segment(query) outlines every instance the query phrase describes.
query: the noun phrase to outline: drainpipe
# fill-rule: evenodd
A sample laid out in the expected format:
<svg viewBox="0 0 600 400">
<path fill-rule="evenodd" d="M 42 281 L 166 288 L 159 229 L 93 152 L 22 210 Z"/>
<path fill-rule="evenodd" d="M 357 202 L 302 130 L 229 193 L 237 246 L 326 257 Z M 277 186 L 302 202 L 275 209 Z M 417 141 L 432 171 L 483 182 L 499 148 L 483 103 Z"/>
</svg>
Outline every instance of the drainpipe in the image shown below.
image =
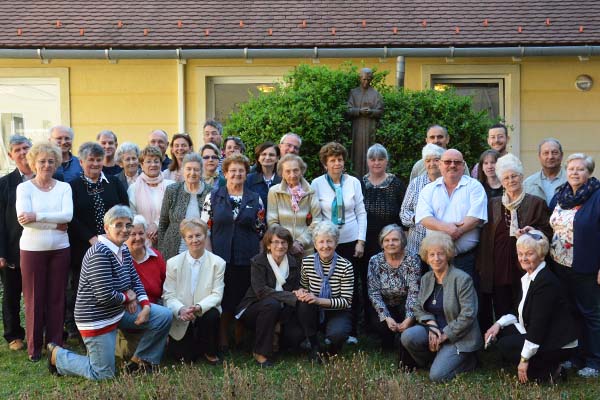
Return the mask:
<svg viewBox="0 0 600 400">
<path fill-rule="evenodd" d="M 177 97 L 178 119 L 178 132 L 186 132 L 186 119 L 185 96 L 185 69 L 186 59 L 179 59 L 177 66 Z M 177 54 L 180 55 L 180 49 L 177 49 Z"/>
<path fill-rule="evenodd" d="M 404 88 L 405 74 L 405 57 L 403 56 L 399 56 L 397 57 L 396 68 L 396 86 L 400 88 Z"/>
</svg>

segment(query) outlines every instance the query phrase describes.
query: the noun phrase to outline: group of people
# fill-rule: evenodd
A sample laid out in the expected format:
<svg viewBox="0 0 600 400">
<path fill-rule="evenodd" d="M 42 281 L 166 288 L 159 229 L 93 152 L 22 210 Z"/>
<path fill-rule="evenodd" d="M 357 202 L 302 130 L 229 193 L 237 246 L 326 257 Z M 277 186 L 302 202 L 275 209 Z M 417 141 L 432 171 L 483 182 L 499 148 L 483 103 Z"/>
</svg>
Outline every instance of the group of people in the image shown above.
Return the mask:
<svg viewBox="0 0 600 400">
<path fill-rule="evenodd" d="M 249 332 L 254 339 L 253 358 L 260 367 L 271 367 L 278 352 L 301 347 L 314 362 L 324 362 L 347 344 L 357 343 L 359 330 L 380 336 L 383 349 L 397 352 L 401 366 L 421 368 L 430 365 L 430 379 L 441 382 L 477 367 L 477 351 L 496 345 L 506 361 L 515 365 L 519 381 L 557 381 L 568 367 L 577 367 L 580 376 L 597 376 L 600 370 L 600 254 L 593 245 L 600 241 L 600 183 L 593 177 L 594 161 L 582 153 L 571 154 L 562 166 L 563 150 L 557 139 L 546 139 L 539 144 L 540 171 L 525 179 L 520 159 L 507 152 L 508 131 L 501 123 L 490 128 L 487 139 L 490 146 L 470 173 L 460 151 L 447 148 L 451 137 L 441 125 L 430 126 L 420 160 L 414 165 L 408 187 L 387 170 L 388 151 L 378 143 L 369 147 L 366 156 L 367 174 L 357 177 L 347 173 L 348 151 L 336 141 L 323 145 L 318 155 L 324 172 L 309 183 L 305 178 L 307 166 L 300 156 L 302 139 L 294 133 L 284 134 L 279 143 L 265 142 L 256 147 L 252 166 L 240 137 L 222 137 L 222 125 L 211 119 L 204 124 L 204 144 L 196 153 L 190 135 L 152 131 L 144 149 L 131 142 L 120 144 L 112 131 L 101 131 L 95 141 L 81 144 L 77 157 L 71 153 L 73 130 L 63 126 L 51 128 L 49 142 L 31 143 L 25 136 L 11 136 L 8 153 L 18 168 L 0 180 L 0 213 L 4 222 L 0 231 L 0 270 L 4 288 L 3 305 L 4 336 L 12 350 L 22 350 L 26 333 L 29 360 L 40 361 L 45 343 L 49 370 L 60 375 L 79 375 L 95 380 L 115 376 L 115 354 L 128 358 L 126 371 L 151 371 L 158 366 L 165 352 L 174 358 L 217 365 Z M 66 338 L 81 338 L 88 352 L 85 357 L 63 347 Z M 25 302 L 25 330 L 19 324 L 19 305 L 22 291 Z"/>
</svg>

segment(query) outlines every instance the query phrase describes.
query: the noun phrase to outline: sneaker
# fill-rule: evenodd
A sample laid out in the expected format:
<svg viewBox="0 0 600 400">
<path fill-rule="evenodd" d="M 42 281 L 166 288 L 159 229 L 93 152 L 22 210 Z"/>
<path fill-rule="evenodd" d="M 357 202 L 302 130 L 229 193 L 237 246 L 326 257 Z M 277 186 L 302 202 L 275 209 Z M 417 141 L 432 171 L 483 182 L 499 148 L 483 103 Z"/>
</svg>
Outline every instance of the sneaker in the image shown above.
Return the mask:
<svg viewBox="0 0 600 400">
<path fill-rule="evenodd" d="M 350 345 L 354 345 L 358 344 L 358 339 L 356 337 L 352 336 L 348 336 L 347 341 L 346 339 L 346 344 Z"/>
<path fill-rule="evenodd" d="M 569 370 L 574 368 L 574 364 L 570 361 L 566 361 L 562 363 L 561 366 L 564 369 Z"/>
<path fill-rule="evenodd" d="M 581 369 L 577 372 L 578 376 L 586 378 L 597 377 L 599 376 L 599 371 L 596 369 L 590 367 L 586 367 Z"/>
<path fill-rule="evenodd" d="M 8 346 L 10 350 L 15 351 L 23 350 L 24 346 L 23 340 L 19 339 L 14 339 L 16 340 L 11 341 Z"/>
</svg>

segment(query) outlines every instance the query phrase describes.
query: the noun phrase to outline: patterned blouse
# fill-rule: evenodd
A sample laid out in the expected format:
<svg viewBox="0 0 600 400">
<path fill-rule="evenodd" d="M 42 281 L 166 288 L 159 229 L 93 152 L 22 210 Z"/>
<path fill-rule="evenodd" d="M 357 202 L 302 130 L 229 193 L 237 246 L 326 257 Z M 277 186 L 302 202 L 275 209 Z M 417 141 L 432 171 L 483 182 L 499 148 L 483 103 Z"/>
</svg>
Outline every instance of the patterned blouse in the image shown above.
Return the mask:
<svg viewBox="0 0 600 400">
<path fill-rule="evenodd" d="M 371 258 L 368 266 L 368 295 L 381 321 L 391 316 L 387 306 L 394 306 L 405 303 L 406 314 L 405 318 L 413 317 L 413 308 L 417 301 L 421 271 L 421 264 L 418 256 L 406 254 L 400 266 L 396 268 L 391 267 L 386 261 L 383 252 L 381 252 Z"/>
<path fill-rule="evenodd" d="M 568 267 L 572 267 L 573 259 L 574 236 L 573 225 L 575 215 L 581 206 L 577 206 L 571 209 L 563 209 L 557 204 L 550 218 L 550 224 L 554 232 L 551 243 L 550 253 L 553 260 L 558 263 Z"/>
<path fill-rule="evenodd" d="M 417 176 L 411 181 L 408 187 L 401 207 L 400 214 L 402 225 L 409 228 L 406 250 L 408 254 L 418 255 L 419 251 L 420 245 L 426 234 L 426 228 L 421 224 L 415 224 L 415 216 L 417 204 L 420 192 L 423 188 L 425 186 L 431 182 L 427 174 Z"/>
</svg>

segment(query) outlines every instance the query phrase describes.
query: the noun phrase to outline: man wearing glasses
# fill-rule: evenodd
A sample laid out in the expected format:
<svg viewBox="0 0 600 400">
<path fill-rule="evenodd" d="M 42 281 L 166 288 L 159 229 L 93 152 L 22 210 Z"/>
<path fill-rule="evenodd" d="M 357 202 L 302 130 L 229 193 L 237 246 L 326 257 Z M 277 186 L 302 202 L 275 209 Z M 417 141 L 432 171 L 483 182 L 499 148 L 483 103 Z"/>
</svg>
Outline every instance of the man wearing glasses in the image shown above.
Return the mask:
<svg viewBox="0 0 600 400">
<path fill-rule="evenodd" d="M 49 141 L 61 149 L 62 157 L 62 163 L 57 169 L 56 176 L 62 176 L 67 183 L 79 177 L 83 171 L 78 158 L 71 153 L 74 136 L 73 129 L 65 126 L 59 125 L 60 126 L 55 126 L 50 129 L 50 134 Z"/>
<path fill-rule="evenodd" d="M 462 154 L 457 150 L 451 149 L 444 152 L 439 163 L 442 176 L 424 187 L 419 196 L 416 210 L 415 221 L 422 224 L 429 231 L 440 231 L 449 234 L 454 241 L 456 248 L 456 256 L 452 264 L 468 273 L 474 280 L 475 272 L 475 252 L 480 236 L 480 227 L 487 222 L 487 198 L 484 188 L 477 180 L 465 175 L 465 164 Z"/>
<path fill-rule="evenodd" d="M 289 153 L 299 155 L 300 151 L 300 148 L 302 144 L 302 140 L 300 136 L 292 132 L 287 132 L 280 140 L 279 148 L 281 157 Z"/>
</svg>

